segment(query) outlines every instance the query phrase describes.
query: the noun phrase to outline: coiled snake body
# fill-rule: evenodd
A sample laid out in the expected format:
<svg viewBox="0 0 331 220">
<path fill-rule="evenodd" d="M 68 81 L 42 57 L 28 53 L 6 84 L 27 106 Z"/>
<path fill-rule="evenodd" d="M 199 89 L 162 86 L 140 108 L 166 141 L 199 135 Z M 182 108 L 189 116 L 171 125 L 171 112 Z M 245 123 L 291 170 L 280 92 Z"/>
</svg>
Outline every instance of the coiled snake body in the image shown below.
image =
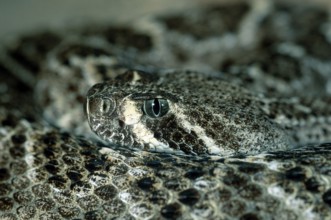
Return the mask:
<svg viewBox="0 0 331 220">
<path fill-rule="evenodd" d="M 7 43 L 1 56 L 0 113 L 0 219 L 326 219 L 331 218 L 331 161 L 331 109 L 330 105 L 331 59 L 331 31 L 330 12 L 318 5 L 297 5 L 266 1 L 238 2 L 214 5 L 181 13 L 167 13 L 144 18 L 132 24 L 93 25 L 65 30 L 44 31 L 27 35 Z"/>
</svg>

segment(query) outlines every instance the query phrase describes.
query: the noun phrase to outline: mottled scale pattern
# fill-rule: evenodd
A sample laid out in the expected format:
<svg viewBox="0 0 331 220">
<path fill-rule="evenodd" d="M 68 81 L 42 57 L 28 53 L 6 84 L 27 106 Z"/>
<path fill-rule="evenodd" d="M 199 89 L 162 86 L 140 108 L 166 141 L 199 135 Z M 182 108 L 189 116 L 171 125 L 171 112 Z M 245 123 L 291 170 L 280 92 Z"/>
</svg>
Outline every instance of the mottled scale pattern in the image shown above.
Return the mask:
<svg viewBox="0 0 331 220">
<path fill-rule="evenodd" d="M 91 219 L 160 219 L 185 219 L 204 218 L 208 219 L 229 218 L 255 219 L 288 218 L 318 218 L 318 216 L 330 217 L 330 159 L 331 144 L 314 145 L 299 149 L 237 158 L 219 158 L 184 156 L 177 156 L 173 154 L 136 151 L 120 148 L 110 148 L 100 143 L 93 143 L 87 140 L 34 123 L 22 120 L 8 122 L 9 115 L 2 114 L 2 144 L 0 186 L 0 207 L 2 219 L 72 219 L 76 218 Z"/>
<path fill-rule="evenodd" d="M 86 107 L 88 121 L 93 131 L 108 142 L 118 144 L 123 144 L 129 147 L 138 147 L 146 150 L 173 151 L 180 151 L 189 154 L 218 154 L 224 156 L 235 154 L 254 154 L 267 151 L 284 149 L 294 145 L 292 140 L 278 124 L 268 118 L 268 114 L 258 107 L 262 104 L 270 102 L 266 97 L 259 98 L 245 90 L 217 79 L 202 77 L 198 73 L 177 71 L 160 75 L 134 71 L 129 71 L 109 82 L 95 85 L 89 91 L 87 95 Z M 168 100 L 169 112 L 160 118 L 152 118 L 143 111 L 144 100 L 154 100 L 155 98 Z"/>
<path fill-rule="evenodd" d="M 331 27 L 330 10 L 321 3 L 254 0 L 216 3 L 186 10 L 152 14 L 129 23 L 91 24 L 35 31 L 1 42 L 0 61 L 0 219 L 256 219 L 331 219 L 331 48 Z M 145 99 L 166 99 L 170 108 L 164 116 L 156 119 L 147 117 L 143 105 Z M 99 106 L 105 99 L 116 105 L 116 114 L 104 114 L 112 106 Z M 138 129 L 132 129 L 132 123 L 139 121 Z"/>
</svg>

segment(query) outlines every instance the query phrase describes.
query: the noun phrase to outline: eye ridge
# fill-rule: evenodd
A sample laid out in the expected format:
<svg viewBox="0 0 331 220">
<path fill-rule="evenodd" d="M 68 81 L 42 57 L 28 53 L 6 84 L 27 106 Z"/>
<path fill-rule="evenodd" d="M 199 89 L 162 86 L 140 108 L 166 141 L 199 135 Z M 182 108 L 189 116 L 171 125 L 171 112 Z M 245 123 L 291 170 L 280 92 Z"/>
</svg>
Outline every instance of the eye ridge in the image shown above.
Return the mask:
<svg viewBox="0 0 331 220">
<path fill-rule="evenodd" d="M 144 113 L 148 116 L 152 118 L 159 118 L 167 114 L 169 110 L 169 104 L 167 99 L 157 98 L 152 98 L 154 99 L 149 99 L 144 101 L 143 110 Z"/>
</svg>

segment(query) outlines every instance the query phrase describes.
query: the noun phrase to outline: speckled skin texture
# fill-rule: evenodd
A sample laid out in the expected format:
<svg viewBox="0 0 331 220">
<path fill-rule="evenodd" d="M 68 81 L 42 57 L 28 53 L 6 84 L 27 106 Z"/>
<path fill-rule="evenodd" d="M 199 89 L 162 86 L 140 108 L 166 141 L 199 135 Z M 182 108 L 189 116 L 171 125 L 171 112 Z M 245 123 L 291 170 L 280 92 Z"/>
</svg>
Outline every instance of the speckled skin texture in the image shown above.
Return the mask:
<svg viewBox="0 0 331 220">
<path fill-rule="evenodd" d="M 108 142 L 148 150 L 169 151 L 173 150 L 191 154 L 210 154 L 226 156 L 236 154 L 255 154 L 267 151 L 282 150 L 294 145 L 293 141 L 278 124 L 272 121 L 261 108 L 271 101 L 264 97 L 255 96 L 247 91 L 216 78 L 207 78 L 198 73 L 177 71 L 161 75 L 151 74 L 135 71 L 129 71 L 109 82 L 95 85 L 87 94 L 87 114 L 91 129 Z M 162 117 L 152 118 L 143 111 L 144 100 L 152 100 L 156 98 L 167 100 L 170 110 Z M 111 102 L 107 110 L 102 110 L 102 106 L 106 101 Z"/>
<path fill-rule="evenodd" d="M 331 197 L 330 92 L 330 34 L 329 12 L 317 5 L 268 4 L 263 1 L 227 4 L 175 13 L 166 13 L 145 18 L 130 25 L 119 24 L 89 25 L 82 27 L 32 33 L 7 43 L 0 62 L 0 219 L 326 219 L 331 218 Z M 91 132 L 88 120 L 100 120 L 100 126 L 110 126 L 100 116 L 98 108 L 91 109 L 87 119 L 82 106 L 97 94 L 116 96 L 116 118 L 108 118 L 114 132 L 119 134 L 114 144 L 102 141 Z M 157 141 L 172 141 L 172 148 L 177 152 L 150 152 L 150 145 L 142 144 L 142 132 L 130 137 L 132 130 L 120 131 L 127 124 L 137 121 L 143 124 Z M 143 94 L 149 98 L 163 98 L 169 101 L 169 112 L 157 120 L 146 117 L 141 109 Z M 200 126 L 225 154 L 210 155 L 207 140 L 191 131 Z M 106 133 L 104 138 L 112 136 Z"/>
</svg>

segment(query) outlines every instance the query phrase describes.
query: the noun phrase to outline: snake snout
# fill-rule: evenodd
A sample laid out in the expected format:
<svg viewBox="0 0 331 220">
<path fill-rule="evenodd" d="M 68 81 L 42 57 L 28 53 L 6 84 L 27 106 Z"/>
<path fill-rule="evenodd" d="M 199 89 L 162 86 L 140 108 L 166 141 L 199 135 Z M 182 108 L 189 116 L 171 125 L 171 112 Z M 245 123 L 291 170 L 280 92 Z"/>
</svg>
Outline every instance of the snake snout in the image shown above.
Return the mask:
<svg viewBox="0 0 331 220">
<path fill-rule="evenodd" d="M 116 103 L 113 99 L 106 97 L 108 98 L 102 97 L 89 97 L 91 98 L 87 98 L 85 107 L 86 113 L 89 116 L 109 116 L 115 111 L 116 107 Z"/>
</svg>

